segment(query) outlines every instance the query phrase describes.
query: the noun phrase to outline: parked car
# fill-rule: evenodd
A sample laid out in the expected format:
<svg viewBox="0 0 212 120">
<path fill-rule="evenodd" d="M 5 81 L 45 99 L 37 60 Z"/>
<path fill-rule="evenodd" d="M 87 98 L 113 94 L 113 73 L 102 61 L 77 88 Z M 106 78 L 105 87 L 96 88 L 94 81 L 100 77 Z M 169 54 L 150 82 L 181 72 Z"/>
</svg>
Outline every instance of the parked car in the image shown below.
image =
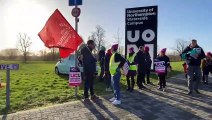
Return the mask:
<svg viewBox="0 0 212 120">
<path fill-rule="evenodd" d="M 67 74 L 68 76 L 70 69 L 70 67 L 75 67 L 75 55 L 73 55 L 75 54 L 71 55 L 68 57 L 64 59 L 60 58 L 62 59 L 59 59 L 55 66 L 55 73 L 59 75 L 62 74 Z M 83 72 L 83 67 L 82 66 L 78 66 L 81 72 Z M 98 65 L 97 67 L 96 76 L 98 73 Z"/>
</svg>

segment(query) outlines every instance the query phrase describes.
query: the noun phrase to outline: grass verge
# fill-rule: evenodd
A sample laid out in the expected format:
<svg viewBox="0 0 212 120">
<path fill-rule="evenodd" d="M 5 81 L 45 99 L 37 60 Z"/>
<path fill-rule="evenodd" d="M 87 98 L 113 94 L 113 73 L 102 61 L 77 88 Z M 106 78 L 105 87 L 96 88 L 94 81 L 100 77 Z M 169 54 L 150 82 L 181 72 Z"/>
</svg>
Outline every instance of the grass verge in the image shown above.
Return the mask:
<svg viewBox="0 0 212 120">
<path fill-rule="evenodd" d="M 20 62 L 7 62 L 1 61 L 1 63 L 19 63 L 20 65 L 20 69 L 16 71 L 11 71 L 11 106 L 9 111 L 7 112 L 11 113 L 23 110 L 26 110 L 36 108 L 43 106 L 48 106 L 48 105 L 60 103 L 72 101 L 81 99 L 83 95 L 83 83 L 79 88 L 79 97 L 75 97 L 74 94 L 74 88 L 70 88 L 68 85 L 68 76 L 63 75 L 59 76 L 54 73 L 54 68 L 55 62 L 46 62 L 42 61 L 38 62 L 30 62 L 26 64 L 24 64 Z M 98 82 L 96 79 L 94 88 L 97 95 L 102 95 L 111 94 L 111 92 L 106 92 L 105 89 L 105 83 L 103 82 Z M 168 78 L 169 77 L 182 73 L 183 69 L 182 66 L 182 62 L 174 62 L 172 63 L 171 63 L 173 70 L 172 72 L 168 74 Z M 5 102 L 6 92 L 5 87 L 0 89 L 0 115 L 4 114 L 6 111 L 5 106 Z M 122 91 L 126 89 L 126 80 L 124 76 L 123 75 L 121 82 Z M 2 82 L 5 82 L 6 76 L 6 71 L 0 71 L 0 77 L 2 78 Z M 157 82 L 157 77 L 154 73 L 150 77 L 150 78 L 153 83 Z"/>
</svg>

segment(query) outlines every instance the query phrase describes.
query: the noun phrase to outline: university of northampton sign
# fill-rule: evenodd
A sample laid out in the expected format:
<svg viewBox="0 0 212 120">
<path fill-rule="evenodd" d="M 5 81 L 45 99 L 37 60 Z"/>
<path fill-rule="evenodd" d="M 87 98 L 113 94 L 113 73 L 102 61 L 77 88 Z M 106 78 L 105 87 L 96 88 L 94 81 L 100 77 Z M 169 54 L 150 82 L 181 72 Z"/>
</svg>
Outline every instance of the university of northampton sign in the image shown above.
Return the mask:
<svg viewBox="0 0 212 120">
<path fill-rule="evenodd" d="M 150 55 L 153 62 L 153 58 L 155 58 L 157 54 L 157 25 L 158 7 L 156 6 L 149 6 L 147 7 L 128 8 L 127 8 L 125 12 L 126 12 L 125 23 L 125 53 L 128 54 L 129 52 L 129 48 L 134 47 L 135 52 L 137 52 L 140 45 L 141 46 L 148 46 L 150 49 Z M 152 64 L 152 68 L 153 70 L 153 66 Z"/>
</svg>

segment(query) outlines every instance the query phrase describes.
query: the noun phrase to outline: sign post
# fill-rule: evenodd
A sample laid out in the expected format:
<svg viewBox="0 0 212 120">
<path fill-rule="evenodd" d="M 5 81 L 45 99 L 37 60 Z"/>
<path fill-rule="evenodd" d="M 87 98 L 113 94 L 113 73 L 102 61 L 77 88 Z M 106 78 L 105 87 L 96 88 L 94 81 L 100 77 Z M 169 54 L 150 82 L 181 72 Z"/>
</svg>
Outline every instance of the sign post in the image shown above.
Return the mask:
<svg viewBox="0 0 212 120">
<path fill-rule="evenodd" d="M 8 68 L 6 71 L 6 108 L 9 108 L 10 106 L 10 71 Z"/>
<path fill-rule="evenodd" d="M 150 50 L 149 52 L 152 60 L 157 56 L 157 25 L 158 7 L 156 6 L 148 6 L 146 7 L 128 8 L 126 9 L 125 14 L 125 27 L 126 25 L 125 32 L 125 54 L 126 56 L 129 52 L 129 48 L 133 47 L 135 51 L 136 52 L 137 52 L 139 47 L 142 46 L 148 46 Z M 151 67 L 153 70 L 153 63 Z"/>
<path fill-rule="evenodd" d="M 10 70 L 18 70 L 19 68 L 19 64 L 0 64 L 0 70 L 6 70 L 6 108 L 9 109 L 10 105 Z"/>
<path fill-rule="evenodd" d="M 79 18 L 77 17 L 79 17 L 81 12 L 80 8 L 76 7 L 79 5 L 82 5 L 82 0 L 69 0 L 69 6 L 76 6 L 72 9 L 72 13 L 71 11 L 73 17 L 75 17 L 75 30 L 78 34 L 78 26 Z M 77 50 L 75 53 L 75 66 L 77 69 L 78 64 L 77 66 L 78 61 L 77 63 L 78 60 L 76 59 L 78 58 L 77 55 Z M 76 85 L 75 88 L 75 96 L 78 96 L 78 89 Z"/>
</svg>

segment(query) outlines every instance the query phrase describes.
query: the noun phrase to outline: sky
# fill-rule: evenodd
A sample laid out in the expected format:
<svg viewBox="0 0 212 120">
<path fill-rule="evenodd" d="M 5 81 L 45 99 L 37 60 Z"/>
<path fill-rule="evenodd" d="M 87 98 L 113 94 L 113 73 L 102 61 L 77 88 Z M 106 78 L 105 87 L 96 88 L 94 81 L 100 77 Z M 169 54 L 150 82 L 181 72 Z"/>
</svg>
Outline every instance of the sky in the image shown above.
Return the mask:
<svg viewBox="0 0 212 120">
<path fill-rule="evenodd" d="M 175 40 L 180 39 L 186 40 L 188 41 L 192 39 L 197 39 L 200 46 L 203 47 L 204 51 L 212 51 L 211 44 L 212 46 L 212 6 L 211 8 L 212 2 L 211 0 L 83 0 L 83 5 L 79 6 L 81 9 L 81 14 L 79 18 L 79 24 L 78 31 L 85 41 L 86 41 L 91 32 L 95 30 L 95 26 L 99 25 L 106 30 L 106 35 L 105 40 L 108 45 L 115 43 L 115 36 L 119 29 L 122 40 L 121 44 L 124 45 L 125 37 L 125 9 L 128 8 L 150 6 L 158 5 L 158 44 L 160 49 L 165 47 L 169 49 L 175 47 Z M 42 29 L 50 15 L 54 12 L 55 9 L 59 9 L 60 11 L 73 27 L 75 26 L 74 18 L 71 15 L 71 11 L 73 7 L 68 6 L 68 0 L 0 0 L 0 49 L 11 48 L 15 48 L 17 45 L 17 37 L 18 33 L 27 33 L 31 38 L 32 42 L 31 51 L 38 51 L 45 48 L 45 46 L 37 35 L 40 30 Z"/>
</svg>

